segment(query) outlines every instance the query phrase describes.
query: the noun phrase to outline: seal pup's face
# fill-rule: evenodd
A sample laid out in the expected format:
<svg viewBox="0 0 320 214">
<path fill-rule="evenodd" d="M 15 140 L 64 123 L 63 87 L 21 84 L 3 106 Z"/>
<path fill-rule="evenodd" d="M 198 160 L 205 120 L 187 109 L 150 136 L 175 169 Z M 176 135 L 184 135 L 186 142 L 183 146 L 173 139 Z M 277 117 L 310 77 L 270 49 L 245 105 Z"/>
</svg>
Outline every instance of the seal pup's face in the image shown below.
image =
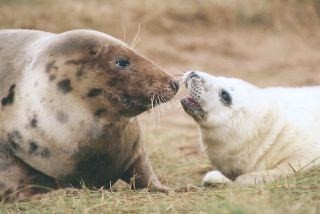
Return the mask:
<svg viewBox="0 0 320 214">
<path fill-rule="evenodd" d="M 228 124 L 234 118 L 241 115 L 244 116 L 256 107 L 251 98 L 255 97 L 255 86 L 238 79 L 233 78 L 217 77 L 198 71 L 189 71 L 184 74 L 183 81 L 187 88 L 188 92 L 187 96 L 180 101 L 185 111 L 191 116 L 202 126 L 211 127 Z"/>
<path fill-rule="evenodd" d="M 54 59 L 48 60 L 45 67 L 51 84 L 56 85 L 57 90 L 66 95 L 72 95 L 80 98 L 85 101 L 95 117 L 116 117 L 116 115 L 127 117 L 135 116 L 146 110 L 156 105 L 169 100 L 175 95 L 178 90 L 179 86 L 178 82 L 157 65 L 134 51 L 124 43 L 110 36 L 103 34 L 90 33 L 84 35 L 79 33 L 72 35 L 62 35 L 65 39 L 54 46 L 53 51 L 46 53 Z M 57 60 L 60 54 L 62 60 Z"/>
</svg>

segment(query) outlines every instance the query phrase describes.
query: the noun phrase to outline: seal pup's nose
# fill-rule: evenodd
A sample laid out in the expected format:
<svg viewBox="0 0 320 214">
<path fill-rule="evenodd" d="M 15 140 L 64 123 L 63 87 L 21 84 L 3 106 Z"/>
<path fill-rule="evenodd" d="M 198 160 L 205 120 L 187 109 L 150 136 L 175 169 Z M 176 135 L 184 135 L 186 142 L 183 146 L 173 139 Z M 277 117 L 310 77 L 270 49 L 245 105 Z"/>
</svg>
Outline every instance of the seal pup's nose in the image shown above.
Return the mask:
<svg viewBox="0 0 320 214">
<path fill-rule="evenodd" d="M 179 82 L 177 81 L 171 81 L 170 85 L 173 91 L 176 92 L 179 90 Z"/>
<path fill-rule="evenodd" d="M 188 83 L 191 79 L 195 78 L 200 79 L 200 77 L 195 71 L 191 71 L 193 72 L 190 72 L 185 81 L 186 88 L 187 86 L 188 88 Z"/>
<path fill-rule="evenodd" d="M 188 81 L 189 79 L 196 78 L 200 78 L 200 76 L 195 72 L 193 71 L 188 75 L 187 80 Z"/>
</svg>

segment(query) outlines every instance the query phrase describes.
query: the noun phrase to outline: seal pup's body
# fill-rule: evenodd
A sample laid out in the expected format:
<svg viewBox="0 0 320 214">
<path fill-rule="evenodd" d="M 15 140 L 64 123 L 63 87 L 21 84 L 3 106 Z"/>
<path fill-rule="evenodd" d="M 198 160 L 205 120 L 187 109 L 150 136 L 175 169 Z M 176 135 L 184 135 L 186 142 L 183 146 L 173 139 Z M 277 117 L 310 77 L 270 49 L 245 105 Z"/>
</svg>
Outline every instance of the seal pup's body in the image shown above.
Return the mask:
<svg viewBox="0 0 320 214">
<path fill-rule="evenodd" d="M 173 97 L 178 88 L 177 83 L 157 65 L 131 50 L 126 44 L 110 36 L 99 32 L 87 30 L 78 30 L 57 34 L 38 31 L 20 30 L 5 30 L 0 32 L 0 148 L 0 192 L 2 196 L 22 199 L 40 191 L 37 188 L 25 188 L 30 185 L 41 185 L 51 188 L 69 185 L 77 187 L 83 183 L 88 186 L 93 187 L 110 186 L 119 179 L 123 179 L 135 188 L 147 188 L 164 191 L 165 189 L 156 178 L 142 146 L 140 128 L 135 116 L 153 106 L 152 100 L 155 96 L 167 100 Z"/>
<path fill-rule="evenodd" d="M 201 72 L 190 72 L 185 74 L 184 79 L 190 95 L 181 101 L 185 111 L 195 119 L 198 124 L 204 148 L 210 160 L 218 170 L 210 172 L 204 177 L 203 184 L 210 184 L 229 183 L 233 181 L 242 184 L 252 184 L 268 182 L 290 175 L 297 171 L 305 170 L 319 163 L 320 149 L 320 87 L 286 88 L 276 87 L 260 88 L 238 79 L 212 76 Z"/>
</svg>

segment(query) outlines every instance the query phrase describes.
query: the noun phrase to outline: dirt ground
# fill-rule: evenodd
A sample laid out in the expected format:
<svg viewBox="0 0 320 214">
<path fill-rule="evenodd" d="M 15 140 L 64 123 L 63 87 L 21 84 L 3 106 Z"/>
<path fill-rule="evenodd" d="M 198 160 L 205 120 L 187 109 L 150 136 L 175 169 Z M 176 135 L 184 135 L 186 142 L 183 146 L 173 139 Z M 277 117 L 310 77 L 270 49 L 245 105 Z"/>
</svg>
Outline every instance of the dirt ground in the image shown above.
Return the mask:
<svg viewBox="0 0 320 214">
<path fill-rule="evenodd" d="M 139 42 L 134 49 L 156 62 L 177 78 L 184 72 L 191 69 L 201 70 L 216 75 L 240 78 L 262 87 L 273 86 L 299 86 L 320 84 L 320 48 L 318 2 L 309 0 L 302 4 L 292 1 L 267 3 L 268 1 L 251 1 L 250 5 L 235 0 L 228 4 L 221 1 L 180 1 L 164 2 L 142 0 L 132 1 L 105 1 L 101 0 L 87 1 L 78 1 L 0 0 L 0 28 L 28 28 L 59 32 L 76 28 L 89 28 L 105 32 L 125 41 L 130 45 L 136 36 Z M 156 172 L 163 183 L 173 190 L 179 187 L 197 187 L 196 191 L 179 195 L 174 193 L 167 195 L 150 194 L 145 192 L 133 193 L 121 184 L 115 186 L 123 190 L 118 193 L 85 192 L 74 198 L 61 191 L 55 196 L 49 196 L 37 202 L 1 206 L 0 211 L 11 213 L 20 212 L 45 212 L 49 213 L 94 211 L 103 212 L 113 211 L 134 213 L 138 212 L 175 213 L 191 212 L 216 213 L 255 213 L 300 212 L 319 213 L 320 196 L 313 192 L 320 190 L 320 176 L 314 176 L 312 185 L 305 184 L 296 192 L 282 185 L 278 188 L 261 187 L 244 190 L 221 189 L 213 190 L 205 190 L 200 187 L 202 176 L 212 167 L 201 150 L 197 127 L 193 120 L 186 115 L 182 109 L 178 99 L 184 94 L 181 91 L 173 101 L 139 117 L 143 127 L 145 144 Z"/>
</svg>

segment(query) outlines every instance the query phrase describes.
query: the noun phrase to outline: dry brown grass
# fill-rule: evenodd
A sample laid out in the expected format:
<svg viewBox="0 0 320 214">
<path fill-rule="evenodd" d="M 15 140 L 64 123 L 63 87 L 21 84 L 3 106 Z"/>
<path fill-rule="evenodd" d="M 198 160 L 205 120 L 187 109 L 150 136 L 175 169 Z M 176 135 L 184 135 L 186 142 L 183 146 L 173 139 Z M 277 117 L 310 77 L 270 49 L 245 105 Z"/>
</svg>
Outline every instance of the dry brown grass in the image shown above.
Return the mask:
<svg viewBox="0 0 320 214">
<path fill-rule="evenodd" d="M 134 38 L 140 23 L 141 29 L 137 50 L 155 61 L 173 74 L 178 74 L 187 69 L 200 69 L 216 75 L 233 76 L 242 78 L 260 86 L 281 85 L 292 86 L 320 84 L 320 49 L 319 28 L 320 2 L 316 0 L 276 0 L 272 1 L 208 0 L 193 1 L 189 0 L 160 1 L 152 0 L 119 1 L 87 0 L 0 0 L 0 28 L 29 28 L 57 32 L 78 28 L 89 28 L 105 32 L 124 39 L 123 24 L 126 30 L 126 40 L 129 44 Z M 202 212 L 221 213 L 281 213 L 285 212 L 310 213 L 320 213 L 320 178 L 318 170 L 295 178 L 275 184 L 248 188 L 221 188 L 207 190 L 199 187 L 202 175 L 212 168 L 199 147 L 199 142 L 195 123 L 183 111 L 177 101 L 173 107 L 169 104 L 161 106 L 160 118 L 158 110 L 153 113 L 140 115 L 145 135 L 145 142 L 153 164 L 161 180 L 173 190 L 184 186 L 197 187 L 192 191 L 184 193 L 157 194 L 144 192 L 132 192 L 125 186 L 118 184 L 116 192 L 83 190 L 72 194 L 63 190 L 54 192 L 37 201 L 0 206 L 0 212 L 14 213 L 19 212 L 39 213 L 98 212 L 125 212 L 130 213 L 145 212 L 166 213 Z"/>
</svg>

